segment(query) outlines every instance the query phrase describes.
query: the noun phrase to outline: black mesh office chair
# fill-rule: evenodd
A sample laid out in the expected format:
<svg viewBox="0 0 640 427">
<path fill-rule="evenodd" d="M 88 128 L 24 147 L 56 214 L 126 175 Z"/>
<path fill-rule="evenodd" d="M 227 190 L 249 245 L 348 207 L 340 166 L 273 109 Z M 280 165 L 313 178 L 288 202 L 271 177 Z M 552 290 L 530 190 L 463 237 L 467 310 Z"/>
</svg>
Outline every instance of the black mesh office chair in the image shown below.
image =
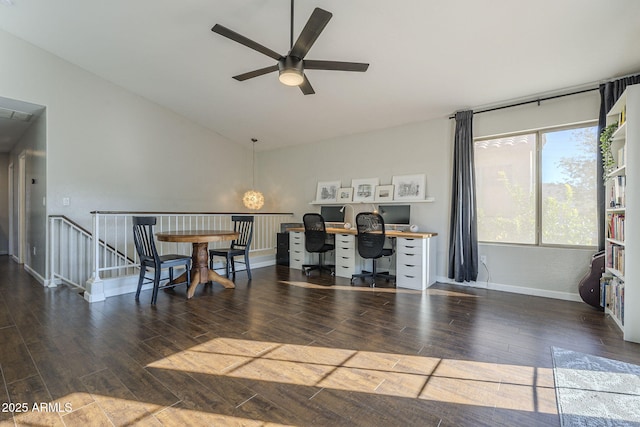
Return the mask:
<svg viewBox="0 0 640 427">
<path fill-rule="evenodd" d="M 387 272 L 378 272 L 376 264 L 378 258 L 392 256 L 395 251 L 391 248 L 384 248 L 386 237 L 383 217 L 377 213 L 367 212 L 362 212 L 356 215 L 357 237 L 357 242 L 358 252 L 362 258 L 368 259 L 372 259 L 373 266 L 371 272 L 365 271 L 359 274 L 352 275 L 351 282 L 353 285 L 355 277 L 363 279 L 368 277 L 372 278 L 371 286 L 374 287 L 376 277 L 384 277 L 386 281 L 393 280 L 395 283 L 395 276 Z"/>
<path fill-rule="evenodd" d="M 181 255 L 177 254 L 159 255 L 156 248 L 153 230 L 157 220 L 156 217 L 132 217 L 134 242 L 140 262 L 140 271 L 137 289 L 134 300 L 138 301 L 143 283 L 153 282 L 153 289 L 151 303 L 155 305 L 159 289 L 170 288 L 179 285 L 185 284 L 189 287 L 190 281 L 191 255 Z M 180 266 L 184 266 L 186 270 L 186 281 L 177 283 L 172 283 L 174 278 L 173 269 Z M 161 270 L 169 269 L 168 283 L 160 287 L 160 282 L 168 278 L 161 278 Z M 153 278 L 147 278 L 146 273 L 148 268 L 154 269 L 154 274 Z"/>
<path fill-rule="evenodd" d="M 303 220 L 305 231 L 305 248 L 307 252 L 319 254 L 319 264 L 312 264 L 303 265 L 302 268 L 305 274 L 309 277 L 311 270 L 328 271 L 333 275 L 335 266 L 323 264 L 323 254 L 334 249 L 335 245 L 327 242 L 327 236 L 325 224 L 323 217 L 317 213 L 308 213 L 303 216 Z"/>
<path fill-rule="evenodd" d="M 232 221 L 234 224 L 234 231 L 240 234 L 236 240 L 233 240 L 229 248 L 213 249 L 209 249 L 210 269 L 213 269 L 214 259 L 215 256 L 224 257 L 226 260 L 225 265 L 226 277 L 229 278 L 229 265 L 231 267 L 234 278 L 236 272 L 235 263 L 237 262 L 245 264 L 245 269 L 249 280 L 252 280 L 249 258 L 249 253 L 252 240 L 254 219 L 254 216 L 232 216 Z M 236 261 L 235 257 L 243 256 L 245 261 Z"/>
</svg>

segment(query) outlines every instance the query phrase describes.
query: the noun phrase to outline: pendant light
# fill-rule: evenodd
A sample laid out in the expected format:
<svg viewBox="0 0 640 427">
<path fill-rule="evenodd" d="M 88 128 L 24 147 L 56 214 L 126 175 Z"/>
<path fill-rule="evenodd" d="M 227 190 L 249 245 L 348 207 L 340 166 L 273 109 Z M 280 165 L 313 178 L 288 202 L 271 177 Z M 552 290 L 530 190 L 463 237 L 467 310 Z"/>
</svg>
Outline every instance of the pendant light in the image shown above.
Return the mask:
<svg viewBox="0 0 640 427">
<path fill-rule="evenodd" d="M 243 203 L 246 208 L 253 210 L 259 210 L 264 204 L 264 198 L 263 194 L 255 189 L 255 144 L 257 141 L 256 137 L 251 139 L 253 144 L 252 159 L 252 189 L 246 192 L 243 197 Z"/>
</svg>

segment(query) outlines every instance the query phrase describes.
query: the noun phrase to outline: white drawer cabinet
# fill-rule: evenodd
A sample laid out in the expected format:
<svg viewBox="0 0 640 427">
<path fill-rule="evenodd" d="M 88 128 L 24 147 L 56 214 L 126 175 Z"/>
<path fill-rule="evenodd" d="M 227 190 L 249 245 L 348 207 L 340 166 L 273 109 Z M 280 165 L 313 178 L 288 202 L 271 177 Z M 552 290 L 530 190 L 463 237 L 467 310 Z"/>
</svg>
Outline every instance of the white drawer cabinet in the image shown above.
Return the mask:
<svg viewBox="0 0 640 427">
<path fill-rule="evenodd" d="M 427 287 L 435 282 L 435 273 L 433 270 L 435 267 L 435 237 L 421 239 L 413 238 L 397 238 L 396 257 L 396 286 L 399 287 L 419 290 L 423 290 Z"/>
<path fill-rule="evenodd" d="M 298 269 L 302 269 L 302 265 L 312 263 L 312 254 L 306 252 L 305 247 L 305 237 L 304 232 L 293 231 L 289 232 L 290 249 L 289 247 L 290 263 L 290 268 Z"/>
<path fill-rule="evenodd" d="M 395 264 L 396 287 L 423 290 L 435 283 L 436 251 L 436 235 L 431 234 L 420 237 L 400 236 L 396 233 L 396 250 L 394 256 L 389 261 L 382 257 L 378 266 L 380 271 L 393 270 Z M 330 251 L 323 255 L 324 264 L 335 264 L 335 276 L 350 279 L 352 275 L 360 273 L 364 270 L 371 271 L 371 260 L 366 260 L 360 257 L 357 248 L 357 236 L 353 233 L 332 230 L 329 234 L 333 234 L 335 238 L 335 251 Z M 306 252 L 304 231 L 289 230 L 290 246 L 289 250 L 290 258 L 290 268 L 302 270 L 302 265 L 318 263 L 318 255 Z M 389 262 L 389 267 L 383 262 Z"/>
<path fill-rule="evenodd" d="M 351 278 L 352 275 L 361 272 L 361 259 L 357 253 L 356 242 L 356 236 L 351 234 L 335 234 L 335 275 L 339 277 Z"/>
</svg>

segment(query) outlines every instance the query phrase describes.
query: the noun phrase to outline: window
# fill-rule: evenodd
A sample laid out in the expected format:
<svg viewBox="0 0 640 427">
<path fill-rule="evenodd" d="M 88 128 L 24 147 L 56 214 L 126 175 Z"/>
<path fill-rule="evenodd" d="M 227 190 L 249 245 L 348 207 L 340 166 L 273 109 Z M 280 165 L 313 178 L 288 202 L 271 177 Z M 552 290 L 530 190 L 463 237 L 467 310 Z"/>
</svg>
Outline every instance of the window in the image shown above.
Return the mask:
<svg viewBox="0 0 640 427">
<path fill-rule="evenodd" d="M 596 192 L 597 186 L 596 155 L 598 148 L 597 127 L 593 125 L 560 129 L 552 129 L 491 139 L 478 140 L 474 141 L 477 193 L 478 241 L 485 242 L 573 246 L 595 246 L 597 242 L 597 211 Z"/>
</svg>

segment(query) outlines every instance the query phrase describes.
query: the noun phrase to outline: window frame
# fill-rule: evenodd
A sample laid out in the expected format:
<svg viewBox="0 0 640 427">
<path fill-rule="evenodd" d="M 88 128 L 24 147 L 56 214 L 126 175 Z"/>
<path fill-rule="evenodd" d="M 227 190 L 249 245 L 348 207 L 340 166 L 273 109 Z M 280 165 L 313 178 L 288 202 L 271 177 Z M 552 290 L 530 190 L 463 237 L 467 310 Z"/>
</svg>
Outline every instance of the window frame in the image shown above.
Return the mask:
<svg viewBox="0 0 640 427">
<path fill-rule="evenodd" d="M 542 192 L 542 148 L 541 144 L 542 138 L 542 134 L 547 133 L 573 129 L 577 129 L 591 127 L 598 127 L 598 120 L 590 120 L 588 121 L 565 125 L 552 126 L 522 131 L 507 133 L 475 138 L 473 139 L 474 147 L 474 158 L 475 156 L 475 146 L 476 142 L 525 135 L 535 134 L 535 165 L 534 169 L 535 179 L 534 209 L 535 219 L 534 243 L 499 242 L 478 240 L 478 244 L 489 245 L 497 245 L 571 249 L 597 249 L 597 242 L 593 245 L 574 245 L 551 243 L 542 243 L 542 211 L 543 207 Z M 600 226 L 597 211 L 598 208 L 596 204 L 596 222 L 598 229 Z M 596 171 L 596 190 L 600 180 L 599 180 Z M 599 141 L 597 141 L 597 146 L 599 149 Z M 476 218 L 477 216 L 477 205 L 476 207 Z"/>
</svg>

